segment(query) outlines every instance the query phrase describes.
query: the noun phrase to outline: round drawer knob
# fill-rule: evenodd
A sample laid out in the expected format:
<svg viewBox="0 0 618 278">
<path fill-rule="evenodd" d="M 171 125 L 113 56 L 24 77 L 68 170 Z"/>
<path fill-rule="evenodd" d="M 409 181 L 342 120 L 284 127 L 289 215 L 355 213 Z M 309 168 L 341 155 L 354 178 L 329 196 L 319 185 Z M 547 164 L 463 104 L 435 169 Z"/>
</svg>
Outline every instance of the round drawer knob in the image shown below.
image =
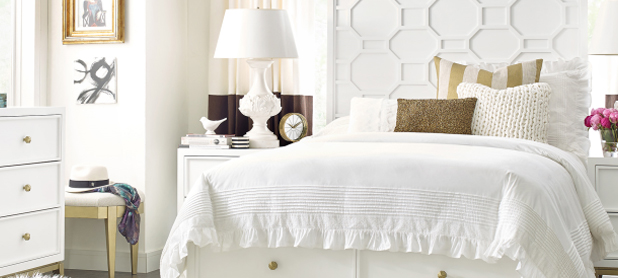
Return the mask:
<svg viewBox="0 0 618 278">
<path fill-rule="evenodd" d="M 26 184 L 23 188 L 24 191 L 26 192 L 30 192 L 32 188 L 31 187 L 29 184 Z"/>
<path fill-rule="evenodd" d="M 444 271 L 440 271 L 438 274 L 438 278 L 445 278 L 447 277 L 447 273 Z"/>
<path fill-rule="evenodd" d="M 271 261 L 268 265 L 268 266 L 270 270 L 274 270 L 278 268 L 278 266 L 277 262 L 273 261 Z"/>
<path fill-rule="evenodd" d="M 31 237 L 29 233 L 25 233 L 22 237 L 25 241 L 29 241 Z"/>
<path fill-rule="evenodd" d="M 32 141 L 30 136 L 26 136 L 23 138 L 23 142 L 27 143 L 25 144 L 30 144 L 31 142 Z"/>
</svg>

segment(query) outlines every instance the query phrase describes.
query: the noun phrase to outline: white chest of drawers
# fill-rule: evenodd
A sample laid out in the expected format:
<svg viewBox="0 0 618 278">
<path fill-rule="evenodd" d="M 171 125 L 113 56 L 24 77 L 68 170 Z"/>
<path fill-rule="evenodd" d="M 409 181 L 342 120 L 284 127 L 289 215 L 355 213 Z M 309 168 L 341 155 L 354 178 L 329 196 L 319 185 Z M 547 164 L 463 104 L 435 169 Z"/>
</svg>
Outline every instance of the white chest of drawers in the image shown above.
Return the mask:
<svg viewBox="0 0 618 278">
<path fill-rule="evenodd" d="M 182 148 L 178 148 L 177 157 L 178 168 L 177 169 L 177 177 L 178 181 L 177 186 L 177 211 L 178 213 L 191 187 L 197 180 L 203 172 L 224 162 L 249 154 L 268 149 L 217 149 L 211 150 Z"/>
<path fill-rule="evenodd" d="M 36 269 L 46 270 L 57 269 L 61 270 L 64 257 L 64 187 L 62 183 L 63 160 L 64 108 L 38 107 L 34 108 L 0 108 L 0 276 Z"/>
</svg>

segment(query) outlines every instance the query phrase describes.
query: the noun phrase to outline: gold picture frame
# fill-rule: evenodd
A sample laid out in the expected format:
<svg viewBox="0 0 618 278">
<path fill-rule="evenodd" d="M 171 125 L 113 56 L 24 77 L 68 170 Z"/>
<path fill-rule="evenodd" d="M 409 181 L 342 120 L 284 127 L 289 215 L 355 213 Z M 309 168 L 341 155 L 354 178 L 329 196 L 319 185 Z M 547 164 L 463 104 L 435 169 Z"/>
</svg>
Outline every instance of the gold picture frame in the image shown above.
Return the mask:
<svg viewBox="0 0 618 278">
<path fill-rule="evenodd" d="M 63 44 L 89 44 L 112 43 L 124 43 L 124 21 L 125 15 L 124 0 L 63 0 Z"/>
</svg>

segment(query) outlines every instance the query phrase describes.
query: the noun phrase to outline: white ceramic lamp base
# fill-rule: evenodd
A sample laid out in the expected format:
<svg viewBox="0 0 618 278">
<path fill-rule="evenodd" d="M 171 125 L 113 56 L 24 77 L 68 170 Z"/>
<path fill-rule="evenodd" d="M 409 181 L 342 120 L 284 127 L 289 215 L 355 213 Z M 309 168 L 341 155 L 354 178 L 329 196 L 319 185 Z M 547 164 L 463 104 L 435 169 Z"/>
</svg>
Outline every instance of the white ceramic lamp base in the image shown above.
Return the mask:
<svg viewBox="0 0 618 278">
<path fill-rule="evenodd" d="M 268 119 L 273 116 L 278 114 L 281 110 L 281 102 L 267 87 L 265 76 L 266 70 L 273 64 L 273 59 L 250 59 L 246 61 L 252 69 L 253 83 L 251 89 L 240 101 L 240 105 L 239 109 L 242 114 L 252 119 L 253 123 L 253 127 L 245 136 L 250 138 L 250 148 L 274 148 L 279 147 L 279 141 L 276 135 L 268 129 L 267 124 Z"/>
</svg>

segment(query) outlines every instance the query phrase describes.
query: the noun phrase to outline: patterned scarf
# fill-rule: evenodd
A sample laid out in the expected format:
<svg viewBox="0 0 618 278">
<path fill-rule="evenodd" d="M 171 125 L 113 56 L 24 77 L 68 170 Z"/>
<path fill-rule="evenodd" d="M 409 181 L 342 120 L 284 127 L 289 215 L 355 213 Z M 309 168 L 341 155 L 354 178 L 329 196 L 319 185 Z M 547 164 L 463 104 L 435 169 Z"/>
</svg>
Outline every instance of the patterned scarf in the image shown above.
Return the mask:
<svg viewBox="0 0 618 278">
<path fill-rule="evenodd" d="M 119 231 L 132 246 L 137 243 L 139 239 L 140 227 L 140 215 L 138 211 L 141 201 L 140 197 L 136 189 L 127 184 L 119 183 L 94 189 L 88 192 L 94 192 L 111 193 L 121 197 L 125 200 L 126 209 L 122 218 L 118 226 Z"/>
</svg>

